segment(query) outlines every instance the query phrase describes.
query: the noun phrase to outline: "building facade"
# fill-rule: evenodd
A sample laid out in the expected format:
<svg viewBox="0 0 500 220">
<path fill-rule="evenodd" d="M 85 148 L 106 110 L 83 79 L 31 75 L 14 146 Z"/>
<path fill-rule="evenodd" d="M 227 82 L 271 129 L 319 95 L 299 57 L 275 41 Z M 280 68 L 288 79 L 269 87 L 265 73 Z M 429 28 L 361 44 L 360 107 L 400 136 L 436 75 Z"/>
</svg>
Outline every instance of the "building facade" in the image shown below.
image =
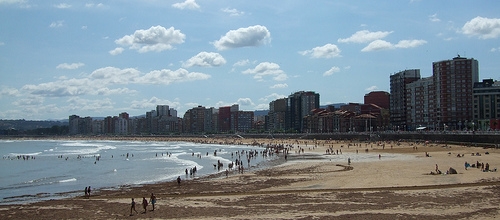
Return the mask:
<svg viewBox="0 0 500 220">
<path fill-rule="evenodd" d="M 474 83 L 478 82 L 479 76 L 478 61 L 472 58 L 466 58 L 458 56 L 450 60 L 446 60 L 435 62 L 433 62 L 433 81 L 434 115 L 434 120 L 437 124 L 438 130 L 459 129 L 463 121 L 469 121 L 473 120 L 473 91 Z"/>
<path fill-rule="evenodd" d="M 411 69 L 402 71 L 401 71 L 390 76 L 390 118 L 392 129 L 397 130 L 406 129 L 406 124 L 407 120 L 406 118 L 407 102 L 406 104 L 407 98 L 406 99 L 407 86 L 408 84 L 418 80 L 421 78 L 419 69 Z"/>
<path fill-rule="evenodd" d="M 499 130 L 500 128 L 500 82 L 496 81 L 492 79 L 486 79 L 481 82 L 475 82 L 473 90 L 473 121 L 468 121 L 462 126 L 466 129 L 472 129 L 472 122 L 474 122 L 474 129 L 485 130 Z"/>
</svg>

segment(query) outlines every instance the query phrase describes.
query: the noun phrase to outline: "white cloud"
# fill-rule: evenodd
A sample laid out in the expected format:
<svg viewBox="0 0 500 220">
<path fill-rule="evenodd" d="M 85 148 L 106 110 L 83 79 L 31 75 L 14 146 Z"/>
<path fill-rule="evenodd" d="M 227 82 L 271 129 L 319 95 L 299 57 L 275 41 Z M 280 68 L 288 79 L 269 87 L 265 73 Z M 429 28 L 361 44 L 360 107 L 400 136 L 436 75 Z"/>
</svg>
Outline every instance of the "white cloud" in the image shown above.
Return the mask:
<svg viewBox="0 0 500 220">
<path fill-rule="evenodd" d="M 220 66 L 225 64 L 226 60 L 218 53 L 210 52 L 201 52 L 196 55 L 192 57 L 184 63 L 183 62 L 183 67 L 187 68 L 195 66 L 206 67 Z"/>
<path fill-rule="evenodd" d="M 190 72 L 184 69 L 172 70 L 167 69 L 155 70 L 147 73 L 143 73 L 136 69 L 132 68 L 121 69 L 114 67 L 105 67 L 93 71 L 88 77 L 82 78 L 74 78 L 68 79 L 62 78 L 56 81 L 34 85 L 30 84 L 23 86 L 21 90 L 32 95 L 37 95 L 43 97 L 59 97 L 68 96 L 91 95 L 99 95 L 122 94 L 135 93 L 136 91 L 125 88 L 110 88 L 117 85 L 138 84 L 145 84 L 168 85 L 172 83 L 176 83 L 199 80 L 204 80 L 212 77 L 206 74 L 195 72 Z"/>
<path fill-rule="evenodd" d="M 0 4 L 13 4 L 20 3 L 18 4 L 22 3 L 24 3 L 27 1 L 23 0 L 0 0 Z"/>
<path fill-rule="evenodd" d="M 2 46 L 6 44 L 4 42 L 0 42 L 0 46 Z"/>
<path fill-rule="evenodd" d="M 254 47 L 266 44 L 271 41 L 270 33 L 266 27 L 259 25 L 251 26 L 245 28 L 240 28 L 236 30 L 231 30 L 228 32 L 218 40 L 212 43 L 217 50 L 223 50 L 242 47 Z"/>
<path fill-rule="evenodd" d="M 279 89 L 286 88 L 289 86 L 285 83 L 281 84 L 276 84 L 270 87 L 272 89 Z"/>
<path fill-rule="evenodd" d="M 367 30 L 360 30 L 362 31 L 358 31 L 352 35 L 348 38 L 340 38 L 339 37 L 338 42 L 345 43 L 365 43 L 374 41 L 380 39 L 384 38 L 393 32 L 394 31 L 383 31 L 371 32 Z"/>
<path fill-rule="evenodd" d="M 273 79 L 277 81 L 283 81 L 287 79 L 288 77 L 283 70 L 281 70 L 279 65 L 275 63 L 265 62 L 263 62 L 259 64 L 253 69 L 248 69 L 242 72 L 244 74 L 253 74 L 255 79 L 259 80 L 259 81 L 263 80 L 264 75 L 265 76 L 273 76 Z"/>
<path fill-rule="evenodd" d="M 302 55 L 306 56 L 310 56 L 313 58 L 329 58 L 340 57 L 341 50 L 335 45 L 333 44 L 327 44 L 325 45 L 320 47 L 316 47 L 310 50 L 302 51 L 298 52 Z"/>
<path fill-rule="evenodd" d="M 0 91 L 0 97 L 9 96 L 19 96 L 20 94 L 19 90 L 14 88 L 1 88 Z"/>
<path fill-rule="evenodd" d="M 78 63 L 70 63 L 72 64 L 64 63 L 60 64 L 55 68 L 60 69 L 77 69 L 85 65 L 85 64 L 80 62 Z"/>
<path fill-rule="evenodd" d="M 233 8 L 234 9 L 228 8 L 224 8 L 220 10 L 222 11 L 229 14 L 231 16 L 241 16 L 245 14 L 245 12 L 241 11 L 238 10 Z"/>
<path fill-rule="evenodd" d="M 66 3 L 59 3 L 61 4 L 54 5 L 54 7 L 60 9 L 64 9 L 71 8 L 72 6 Z"/>
<path fill-rule="evenodd" d="M 51 28 L 58 28 L 63 26 L 64 25 L 64 21 L 55 21 L 57 22 L 53 22 L 48 26 Z"/>
<path fill-rule="evenodd" d="M 187 0 L 185 1 L 180 3 L 176 3 L 172 4 L 172 7 L 183 10 L 183 9 L 187 9 L 194 10 L 201 8 L 200 7 L 196 2 L 195 0 Z"/>
<path fill-rule="evenodd" d="M 275 93 L 273 93 L 271 94 L 259 99 L 259 101 L 263 102 L 267 102 L 273 100 L 284 98 L 288 97 L 286 95 L 282 95 Z"/>
<path fill-rule="evenodd" d="M 466 22 L 462 28 L 462 33 L 469 36 L 478 36 L 478 38 L 483 39 L 487 39 L 496 38 L 500 36 L 500 19 L 496 18 L 492 18 L 492 19 L 478 16 L 467 22 Z"/>
<path fill-rule="evenodd" d="M 173 48 L 172 44 L 180 44 L 184 42 L 185 36 L 180 30 L 176 30 L 172 27 L 167 29 L 163 27 L 158 25 L 159 26 L 153 26 L 146 30 L 137 30 L 131 35 L 126 35 L 119 39 L 115 40 L 115 43 L 124 46 L 129 46 L 129 49 L 137 50 L 138 52 L 143 53 L 153 51 L 160 52 L 164 50 L 169 50 Z"/>
<path fill-rule="evenodd" d="M 84 25 L 84 26 L 81 27 L 82 30 L 86 30 L 88 27 Z"/>
<path fill-rule="evenodd" d="M 340 68 L 335 66 L 333 66 L 333 67 L 329 69 L 330 70 L 324 72 L 323 75 L 324 76 L 328 76 L 332 75 L 337 72 L 340 72 Z"/>
<path fill-rule="evenodd" d="M 253 106 L 254 104 L 250 98 L 239 98 L 237 101 L 238 104 L 242 106 Z"/>
<path fill-rule="evenodd" d="M 124 51 L 124 48 L 120 47 L 118 47 L 114 49 L 109 51 L 109 54 L 114 55 L 112 56 L 120 54 Z"/>
<path fill-rule="evenodd" d="M 500 47 L 496 48 L 493 48 L 489 51 L 493 52 L 500 51 Z"/>
<path fill-rule="evenodd" d="M 111 99 L 107 98 L 101 99 L 85 99 L 78 97 L 71 97 L 67 100 L 68 106 L 68 111 L 83 111 L 81 110 L 90 111 L 101 112 L 102 110 L 109 109 L 116 109 L 113 107 L 114 103 Z"/>
<path fill-rule="evenodd" d="M 434 14 L 429 16 L 429 20 L 432 22 L 440 22 L 441 21 L 437 16 L 437 14 Z"/>
<path fill-rule="evenodd" d="M 104 4 L 100 3 L 97 4 L 93 3 L 87 3 L 86 2 L 85 7 L 90 8 L 103 8 L 105 7 Z"/>
<path fill-rule="evenodd" d="M 372 42 L 360 51 L 365 52 L 367 52 L 380 50 L 393 49 L 394 47 L 391 43 L 383 40 L 376 40 Z"/>
<path fill-rule="evenodd" d="M 423 40 L 401 40 L 394 46 L 397 48 L 411 48 L 420 46 L 427 43 L 427 41 Z"/>
<path fill-rule="evenodd" d="M 155 84 L 168 85 L 172 83 L 186 82 L 191 81 L 201 80 L 205 80 L 211 77 L 210 75 L 202 73 L 196 72 L 190 72 L 184 69 L 180 68 L 181 69 L 173 70 L 165 69 L 152 71 L 139 78 L 135 81 L 142 84 Z"/>
<path fill-rule="evenodd" d="M 375 51 L 392 49 L 401 48 L 405 49 L 406 48 L 411 48 L 420 46 L 427 43 L 427 41 L 423 40 L 402 40 L 400 41 L 396 44 L 395 45 L 389 42 L 382 40 L 375 40 L 360 51 L 364 52 L 368 52 Z"/>
<path fill-rule="evenodd" d="M 182 106 L 179 102 L 162 99 L 161 99 L 154 96 L 149 99 L 144 99 L 140 100 L 132 101 L 130 107 L 132 109 L 155 109 L 157 105 L 167 105 L 172 108 L 177 109 Z"/>
<path fill-rule="evenodd" d="M 233 66 L 245 66 L 250 64 L 250 62 L 247 58 L 246 60 L 240 60 L 233 64 Z"/>
<path fill-rule="evenodd" d="M 378 90 L 378 87 L 376 86 L 371 86 L 369 87 L 364 90 L 369 91 L 371 92 L 372 91 Z"/>
</svg>

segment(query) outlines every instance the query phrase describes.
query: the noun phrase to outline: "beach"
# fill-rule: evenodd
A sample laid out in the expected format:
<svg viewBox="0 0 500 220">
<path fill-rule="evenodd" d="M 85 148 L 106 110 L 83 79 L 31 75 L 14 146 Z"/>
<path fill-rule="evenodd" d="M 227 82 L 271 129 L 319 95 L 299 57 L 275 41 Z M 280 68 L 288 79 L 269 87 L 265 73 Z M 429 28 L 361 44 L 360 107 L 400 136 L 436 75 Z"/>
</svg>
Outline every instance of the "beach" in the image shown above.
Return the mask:
<svg viewBox="0 0 500 220">
<path fill-rule="evenodd" d="M 117 190 L 101 190 L 94 192 L 88 199 L 83 195 L 72 198 L 19 205 L 0 205 L 0 219 L 7 219 L 369 219 L 494 219 L 500 215 L 500 172 L 484 171 L 480 168 L 472 167 L 465 168 L 465 162 L 471 164 L 488 164 L 491 171 L 500 167 L 500 149 L 474 147 L 439 143 L 411 142 L 370 142 L 325 140 L 255 139 L 214 140 L 200 139 L 189 139 L 193 142 L 220 142 L 246 144 L 281 144 L 285 146 L 291 146 L 285 160 L 284 152 L 269 168 L 239 172 L 233 169 L 227 176 L 223 173 L 190 180 L 182 180 L 180 184 L 175 181 L 132 187 L 124 187 Z M 157 198 L 154 212 L 150 203 L 145 214 L 141 204 L 143 196 L 148 200 L 152 192 Z M 135 199 L 137 213 L 131 214 L 131 198 Z M 447 174 L 451 166 L 458 174 Z M 348 161 L 356 155 L 362 155 L 361 159 Z M 436 164 L 440 173 L 436 174 Z"/>
</svg>

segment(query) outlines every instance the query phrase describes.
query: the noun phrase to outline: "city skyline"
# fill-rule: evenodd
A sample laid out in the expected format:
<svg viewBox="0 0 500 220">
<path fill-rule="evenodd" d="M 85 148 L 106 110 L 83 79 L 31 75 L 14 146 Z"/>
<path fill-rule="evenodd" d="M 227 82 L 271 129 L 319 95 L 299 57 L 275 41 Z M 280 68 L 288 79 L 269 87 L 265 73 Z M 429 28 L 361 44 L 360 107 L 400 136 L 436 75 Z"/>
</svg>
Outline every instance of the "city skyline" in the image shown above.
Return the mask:
<svg viewBox="0 0 500 220">
<path fill-rule="evenodd" d="M 0 118 L 33 120 L 64 119 L 71 115 L 96 117 L 114 115 L 125 112 L 133 116 L 142 115 L 160 105 L 168 105 L 180 114 L 196 106 L 219 107 L 237 104 L 245 111 L 268 110 L 270 102 L 298 91 L 314 91 L 321 94 L 320 106 L 337 103 L 362 103 L 364 95 L 372 91 L 390 91 L 389 79 L 391 74 L 407 69 L 419 69 L 422 77 L 432 76 L 432 62 L 451 59 L 458 55 L 479 60 L 479 80 L 490 78 L 499 81 L 500 31 L 499 3 L 492 1 L 473 2 L 456 0 L 453 5 L 445 2 L 432 2 L 420 0 L 396 1 L 361 1 L 354 3 L 347 1 L 316 1 L 312 4 L 305 1 L 287 1 L 285 5 L 263 1 L 246 2 L 198 0 L 148 1 L 60 1 L 0 0 L 0 103 Z"/>
</svg>

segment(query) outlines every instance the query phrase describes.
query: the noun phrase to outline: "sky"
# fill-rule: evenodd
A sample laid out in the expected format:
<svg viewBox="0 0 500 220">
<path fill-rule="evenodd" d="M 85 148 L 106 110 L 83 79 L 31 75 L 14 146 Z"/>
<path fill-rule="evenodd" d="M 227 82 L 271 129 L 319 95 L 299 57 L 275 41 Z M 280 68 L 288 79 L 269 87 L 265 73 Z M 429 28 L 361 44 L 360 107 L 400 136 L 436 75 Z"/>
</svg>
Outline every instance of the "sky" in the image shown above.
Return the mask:
<svg viewBox="0 0 500 220">
<path fill-rule="evenodd" d="M 157 105 L 167 105 L 177 110 L 180 118 L 188 110 L 199 105 L 214 108 L 238 104 L 241 111 L 267 110 L 271 101 L 288 96 L 296 91 L 313 91 L 320 94 L 320 105 L 339 103 L 363 103 L 364 95 L 372 91 L 390 91 L 389 81 L 390 75 L 406 69 L 420 69 L 422 77 L 432 76 L 432 62 L 447 60 L 457 56 L 477 59 L 479 63 L 479 78 L 500 80 L 500 1 L 472 1 L 468 0 L 444 1 L 408 0 L 379 1 L 365 0 L 319 0 L 311 1 L 289 0 L 278 1 L 258 0 L 251 1 L 233 0 L 122 0 L 95 1 L 90 0 L 0 0 L 0 119 L 49 120 L 66 119 L 71 115 L 96 117 L 115 116 L 125 111 L 134 117 L 155 109 Z"/>
</svg>

